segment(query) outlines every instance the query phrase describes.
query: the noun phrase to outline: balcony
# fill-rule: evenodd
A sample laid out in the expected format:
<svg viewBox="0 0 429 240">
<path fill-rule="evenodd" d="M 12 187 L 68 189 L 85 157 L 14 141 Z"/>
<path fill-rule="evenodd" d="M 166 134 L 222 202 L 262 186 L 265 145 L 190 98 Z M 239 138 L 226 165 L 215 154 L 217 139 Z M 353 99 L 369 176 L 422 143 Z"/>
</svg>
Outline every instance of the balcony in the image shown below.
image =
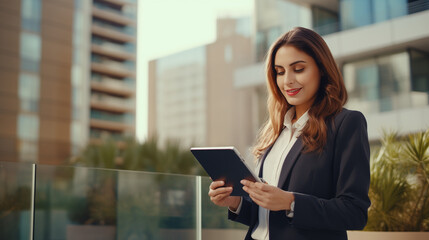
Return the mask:
<svg viewBox="0 0 429 240">
<path fill-rule="evenodd" d="M 91 80 L 91 89 L 94 90 L 98 92 L 102 92 L 127 98 L 129 98 L 135 95 L 134 89 L 132 89 L 127 85 L 124 83 L 119 82 L 119 80 L 109 80 L 109 78 L 104 78 L 108 80 L 101 81 Z"/>
<path fill-rule="evenodd" d="M 128 53 L 123 50 L 123 49 L 108 44 L 100 45 L 92 44 L 91 47 L 91 51 L 94 53 L 105 56 L 125 61 L 127 60 L 131 61 L 135 61 L 137 59 L 136 58 L 135 54 Z"/>
<path fill-rule="evenodd" d="M 102 19 L 106 21 L 113 22 L 117 24 L 124 25 L 136 26 L 136 21 L 132 19 L 126 17 L 119 11 L 113 11 L 107 8 L 103 8 L 98 6 L 96 6 L 92 8 L 92 15 L 95 17 Z"/>
<path fill-rule="evenodd" d="M 129 1 L 123 0 L 97 0 L 97 2 L 102 2 L 118 6 L 119 7 L 123 7 L 128 5 L 136 7 L 135 6 L 137 5 L 134 3 Z"/>
<path fill-rule="evenodd" d="M 206 177 L 133 171 L 100 169 L 81 167 L 57 166 L 9 162 L 0 162 L 0 202 L 5 203 L 0 206 L 0 225 L 4 227 L 0 234 L 0 239 L 65 239 L 69 240 L 128 239 L 176 239 L 191 240 L 203 239 L 207 240 L 216 239 L 230 240 L 235 239 L 243 239 L 245 234 L 245 226 L 227 220 L 227 213 L 225 208 L 218 207 L 211 203 L 207 195 L 207 190 L 211 180 Z"/>
<path fill-rule="evenodd" d="M 93 62 L 91 64 L 91 70 L 94 72 L 114 77 L 123 78 L 135 78 L 135 72 L 127 69 L 123 67 L 123 65 L 115 63 L 112 61 L 106 61 L 101 63 Z"/>
<path fill-rule="evenodd" d="M 121 42 L 125 42 L 123 43 L 130 42 L 135 43 L 137 39 L 133 36 L 128 35 L 120 31 L 114 29 L 108 28 L 105 26 L 101 26 L 96 24 L 92 24 L 91 29 L 92 34 L 99 36 L 116 41 Z"/>
<path fill-rule="evenodd" d="M 109 131 L 120 132 L 129 131 L 134 129 L 134 127 L 127 124 L 117 122 L 113 121 L 90 118 L 90 127 L 93 128 L 101 129 Z"/>
</svg>

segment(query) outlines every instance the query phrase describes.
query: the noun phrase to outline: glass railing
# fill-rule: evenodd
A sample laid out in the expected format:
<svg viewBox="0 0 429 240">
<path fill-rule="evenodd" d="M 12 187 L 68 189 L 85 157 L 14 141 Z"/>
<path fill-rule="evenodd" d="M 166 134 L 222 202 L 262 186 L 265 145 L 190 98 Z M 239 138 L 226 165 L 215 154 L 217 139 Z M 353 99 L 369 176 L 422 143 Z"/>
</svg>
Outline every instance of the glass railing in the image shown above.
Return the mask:
<svg viewBox="0 0 429 240">
<path fill-rule="evenodd" d="M 133 138 L 134 136 L 134 132 L 125 131 L 121 132 L 117 132 L 107 131 L 104 130 L 91 128 L 90 131 L 90 138 L 93 139 L 111 139 L 117 142 L 122 142 L 127 138 Z"/>
<path fill-rule="evenodd" d="M 96 109 L 91 109 L 90 113 L 90 117 L 91 119 L 95 119 L 113 122 L 130 125 L 134 125 L 135 123 L 135 115 L 131 114 L 119 114 L 111 113 L 103 111 L 95 110 Z"/>
<path fill-rule="evenodd" d="M 0 239 L 71 240 L 90 239 L 177 239 L 191 240 L 206 239 L 243 239 L 245 233 L 244 226 L 228 221 L 226 209 L 218 207 L 211 203 L 207 196 L 207 191 L 210 180 L 204 177 L 119 170 L 98 169 L 94 168 L 0 162 L 0 182 L 1 186 L 0 191 L 0 212 Z"/>
<path fill-rule="evenodd" d="M 98 93 L 91 93 L 91 100 L 92 100 L 96 102 L 101 102 L 108 105 L 120 107 L 124 108 L 133 109 L 135 108 L 135 100 L 132 98 L 122 98 L 111 96 L 106 94 Z"/>
<path fill-rule="evenodd" d="M 113 46 L 118 49 L 122 50 L 129 53 L 136 53 L 136 48 L 135 44 L 131 43 L 120 43 L 122 44 L 112 42 L 107 39 L 93 35 L 91 39 L 91 43 L 104 46 L 103 45 L 106 43 L 111 46 Z"/>
<path fill-rule="evenodd" d="M 107 77 L 97 77 L 93 76 L 91 79 L 91 82 L 100 83 L 107 87 L 112 88 L 123 90 L 133 90 L 133 89 L 135 85 L 130 82 L 115 79 Z"/>
<path fill-rule="evenodd" d="M 136 84 L 134 79 L 128 78 L 116 79 L 104 76 L 96 73 L 92 73 L 91 76 L 91 81 L 93 82 L 97 82 L 105 84 L 110 87 L 123 88 L 127 88 L 125 89 L 131 88 L 131 89 L 135 88 L 135 84 Z"/>
<path fill-rule="evenodd" d="M 122 71 L 135 71 L 135 62 L 131 61 L 123 61 L 121 62 L 113 60 L 109 58 L 94 54 L 92 54 L 91 57 L 91 62 L 100 63 L 110 67 L 110 68 Z"/>
<path fill-rule="evenodd" d="M 32 164 L 5 162 L 0 162 L 0 239 L 30 239 L 30 234 L 32 230 L 32 214 L 34 214 L 34 209 L 32 209 L 33 197 L 32 199 L 33 183 L 34 176 Z"/>
<path fill-rule="evenodd" d="M 97 26 L 109 29 L 126 35 L 135 37 L 134 36 L 136 35 L 136 28 L 128 26 L 116 26 L 112 24 L 106 22 L 93 18 L 93 22 L 92 23 Z"/>
<path fill-rule="evenodd" d="M 107 5 L 102 4 L 95 2 L 94 3 L 95 8 L 111 13 L 117 15 L 121 17 L 124 17 L 132 21 L 135 21 L 135 14 L 127 12 L 125 12 L 119 9 L 115 8 L 108 7 Z"/>
<path fill-rule="evenodd" d="M 108 5 L 102 4 L 98 2 L 95 2 L 93 3 L 96 8 L 116 14 L 120 15 L 121 16 L 126 17 L 132 20 L 135 20 L 136 18 L 136 8 L 134 7 L 130 7 L 124 6 L 122 9 L 110 7 Z M 127 2 L 135 3 L 135 2 L 127 0 Z"/>
</svg>

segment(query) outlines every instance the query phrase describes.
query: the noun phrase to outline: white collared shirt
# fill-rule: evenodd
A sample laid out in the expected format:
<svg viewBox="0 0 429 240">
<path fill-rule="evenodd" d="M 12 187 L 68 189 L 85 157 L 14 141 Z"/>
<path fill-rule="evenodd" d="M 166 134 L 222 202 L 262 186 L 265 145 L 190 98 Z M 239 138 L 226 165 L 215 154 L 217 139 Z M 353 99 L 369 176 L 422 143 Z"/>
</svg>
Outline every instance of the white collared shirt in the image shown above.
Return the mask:
<svg viewBox="0 0 429 240">
<path fill-rule="evenodd" d="M 296 122 L 292 124 L 292 120 L 295 114 L 295 106 L 287 111 L 284 120 L 284 128 L 275 142 L 271 150 L 265 159 L 262 176 L 267 183 L 274 186 L 278 186 L 278 183 L 283 165 L 287 155 L 301 133 L 301 131 L 308 121 L 308 111 L 303 114 Z M 259 206 L 258 219 L 258 224 L 251 234 L 252 238 L 258 240 L 269 240 L 269 210 Z M 259 163 L 255 172 L 259 172 L 261 166 Z"/>
</svg>

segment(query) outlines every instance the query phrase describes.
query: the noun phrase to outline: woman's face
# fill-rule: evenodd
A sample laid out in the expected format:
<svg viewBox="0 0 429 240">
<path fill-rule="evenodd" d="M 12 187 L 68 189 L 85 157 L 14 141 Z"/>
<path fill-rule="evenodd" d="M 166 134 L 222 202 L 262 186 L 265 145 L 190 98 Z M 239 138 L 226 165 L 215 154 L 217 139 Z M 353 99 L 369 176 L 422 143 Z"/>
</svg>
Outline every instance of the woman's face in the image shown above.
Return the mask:
<svg viewBox="0 0 429 240">
<path fill-rule="evenodd" d="M 279 88 L 289 104 L 295 106 L 297 112 L 299 111 L 302 113 L 308 110 L 314 102 L 320 83 L 321 76 L 320 71 L 316 63 L 312 57 L 292 46 L 286 45 L 278 49 L 274 62 L 276 75 L 276 81 Z"/>
</svg>

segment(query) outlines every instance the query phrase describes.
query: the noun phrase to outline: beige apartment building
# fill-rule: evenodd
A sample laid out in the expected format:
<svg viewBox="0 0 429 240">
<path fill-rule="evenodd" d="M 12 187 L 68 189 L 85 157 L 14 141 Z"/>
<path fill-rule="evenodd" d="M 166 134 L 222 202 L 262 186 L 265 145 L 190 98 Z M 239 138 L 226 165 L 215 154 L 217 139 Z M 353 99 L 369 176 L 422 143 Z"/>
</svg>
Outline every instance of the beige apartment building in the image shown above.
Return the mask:
<svg viewBox="0 0 429 240">
<path fill-rule="evenodd" d="M 72 154 L 76 154 L 92 139 L 99 138 L 103 132 L 109 133 L 115 137 L 121 135 L 134 135 L 135 117 L 135 66 L 136 26 L 136 1 L 108 0 L 87 1 L 83 0 L 22 0 L 12 1 L 0 0 L 0 160 L 55 164 L 65 163 Z"/>
<path fill-rule="evenodd" d="M 246 92 L 235 89 L 233 81 L 235 70 L 252 62 L 253 54 L 250 36 L 251 26 L 250 17 L 240 19 L 219 19 L 217 26 L 217 37 L 215 42 L 151 61 L 149 67 L 149 136 L 157 135 L 162 143 L 169 139 L 179 140 L 183 147 L 202 146 L 236 145 L 238 137 L 236 133 L 240 129 L 246 129 L 250 123 L 242 120 L 240 116 L 246 115 L 249 109 L 239 107 L 243 101 L 251 101 Z"/>
</svg>

